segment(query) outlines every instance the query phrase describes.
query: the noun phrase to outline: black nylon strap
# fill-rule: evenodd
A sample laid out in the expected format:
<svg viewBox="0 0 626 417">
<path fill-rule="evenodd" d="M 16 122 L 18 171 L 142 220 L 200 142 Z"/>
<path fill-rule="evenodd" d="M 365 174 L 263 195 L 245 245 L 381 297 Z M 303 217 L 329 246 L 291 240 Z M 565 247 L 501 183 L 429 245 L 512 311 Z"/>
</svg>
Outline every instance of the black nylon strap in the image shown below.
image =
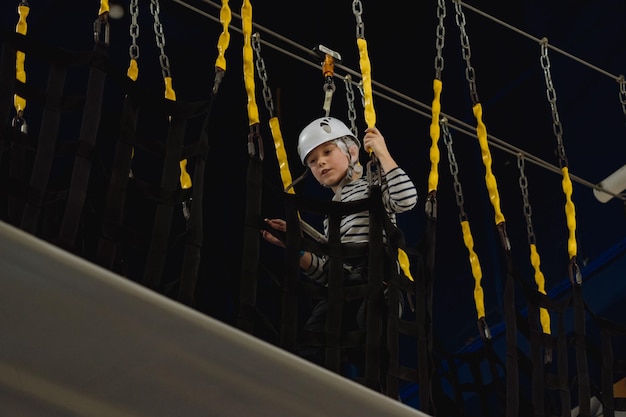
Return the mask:
<svg viewBox="0 0 626 417">
<path fill-rule="evenodd" d="M 121 116 L 121 138 L 117 141 L 107 195 L 102 224 L 102 234 L 99 240 L 97 254 L 97 263 L 111 270 L 115 270 L 115 265 L 119 255 L 118 248 L 121 242 L 127 191 L 132 158 L 132 137 L 136 134 L 136 129 L 138 108 L 130 96 L 126 95 L 123 104 Z"/>
<path fill-rule="evenodd" d="M 341 352 L 341 326 L 343 319 L 344 293 L 343 294 L 344 284 L 343 259 L 341 252 L 340 228 L 341 216 L 334 212 L 330 212 L 328 216 L 328 246 L 329 250 L 328 255 L 328 309 L 326 321 L 326 335 L 325 364 L 328 369 L 335 372 L 340 372 Z"/>
<path fill-rule="evenodd" d="M 59 238 L 59 246 L 71 251 L 75 250 L 75 243 L 80 222 L 83 217 L 82 212 L 87 193 L 91 169 L 91 158 L 86 155 L 95 147 L 100 122 L 103 94 L 106 78 L 106 73 L 95 67 L 90 68 L 85 102 L 79 139 L 80 148 L 84 151 L 76 153 L 72 174 L 68 199 L 64 215 L 62 220 Z M 107 55 L 107 49 L 101 45 L 97 45 L 94 51 L 96 57 L 102 56 L 104 59 Z"/>
<path fill-rule="evenodd" d="M 557 365 L 556 386 L 559 391 L 562 413 L 562 417 L 570 416 L 571 412 L 571 403 L 569 387 L 568 372 L 568 361 L 567 338 L 565 326 L 565 319 L 563 314 L 558 317 L 557 361 Z"/>
<path fill-rule="evenodd" d="M 591 393 L 590 381 L 588 367 L 586 349 L 585 308 L 581 285 L 574 285 L 572 290 L 573 294 L 574 320 L 574 337 L 578 385 L 579 413 L 580 417 L 590 417 L 591 413 L 590 407 Z"/>
<path fill-rule="evenodd" d="M 167 139 L 161 181 L 161 199 L 156 210 L 143 280 L 144 285 L 152 289 L 158 290 L 160 286 L 165 263 L 167 257 L 169 240 L 174 212 L 174 203 L 170 198 L 179 188 L 180 161 L 186 126 L 186 120 L 177 114 L 171 115 Z"/>
<path fill-rule="evenodd" d="M 259 237 L 258 220 L 261 216 L 263 167 L 262 162 L 259 158 L 254 157 L 250 157 L 248 164 L 246 186 L 246 215 L 243 241 L 242 260 L 240 288 L 240 304 L 250 308 L 256 305 L 256 298 L 258 274 L 259 256 Z M 243 315 L 244 311 L 239 311 L 238 328 L 251 334 L 253 330 L 251 321 Z"/>
<path fill-rule="evenodd" d="M 505 306 L 506 344 L 506 377 L 507 405 L 506 413 L 507 417 L 517 417 L 519 412 L 519 381 L 517 341 L 517 330 L 514 280 L 509 272 L 505 283 L 504 302 Z"/>
<path fill-rule="evenodd" d="M 421 410 L 427 413 L 431 413 L 435 410 L 432 401 L 432 392 L 431 388 L 433 369 L 432 355 L 433 351 L 432 318 L 432 310 L 433 286 L 435 270 L 436 219 L 429 216 L 427 221 L 426 238 L 426 268 L 424 274 L 417 274 L 417 287 L 416 294 L 420 295 L 419 299 L 422 303 L 417 303 L 416 310 L 416 321 L 418 332 L 417 338 L 418 342 L 418 374 L 419 378 Z"/>
<path fill-rule="evenodd" d="M 37 230 L 55 154 L 56 140 L 60 123 L 60 112 L 45 107 L 43 111 L 37 149 L 32 170 L 26 203 L 23 210 L 20 225 L 21 229 L 37 236 Z M 67 72 L 67 68 L 52 65 L 49 73 L 46 96 L 53 100 L 58 99 L 62 96 Z"/>
<path fill-rule="evenodd" d="M 13 95 L 15 91 L 16 75 L 16 50 L 9 42 L 3 42 L 1 51 L 0 52 L 0 116 L 2 121 L 7 121 L 12 119 L 11 114 L 14 113 L 13 100 Z"/>
<path fill-rule="evenodd" d="M 613 383 L 613 366 L 614 356 L 611 337 L 609 331 L 602 329 L 601 332 L 602 356 L 601 381 L 602 390 L 603 416 L 608 417 L 615 417 L 615 407 Z"/>
<path fill-rule="evenodd" d="M 193 188 L 190 215 L 187 226 L 188 232 L 185 252 L 182 267 L 178 296 L 178 301 L 195 308 L 195 291 L 201 259 L 201 249 L 203 244 L 204 228 L 203 218 L 204 206 L 204 192 L 205 169 L 209 151 L 209 125 L 212 106 L 210 105 L 204 120 L 197 148 L 198 157 L 196 161 L 193 182 Z M 215 96 L 211 96 L 211 104 L 214 100 Z M 187 159 L 191 155 L 182 155 Z"/>
<path fill-rule="evenodd" d="M 15 116 L 12 104 L 16 78 L 16 67 L 15 63 L 16 51 L 9 43 L 3 42 L 0 51 L 0 120 L 7 121 L 11 120 Z M 13 142 L 16 142 L 17 129 L 11 128 L 3 125 L 0 131 L 0 171 L 2 174 L 2 179 L 9 178 L 8 171 L 5 171 L 6 164 L 5 157 L 5 153 L 11 146 Z M 2 206 L 0 214 L 4 214 L 5 207 L 8 212 L 8 197 L 11 193 L 9 189 L 9 184 L 2 181 L 0 184 L 0 193 Z M 15 217 L 7 212 L 6 218 L 11 222 L 15 221 Z M 23 200 L 21 206 L 23 206 Z"/>
<path fill-rule="evenodd" d="M 387 217 L 384 212 L 380 185 L 371 185 L 369 192 L 369 198 L 372 202 L 369 214 L 370 218 L 369 243 L 368 273 L 370 293 L 367 299 L 367 330 L 365 372 L 365 384 L 371 388 L 380 390 L 382 347 L 382 325 L 384 314 L 382 293 L 384 277 L 384 261 L 385 251 L 383 245 L 383 217 Z M 396 299 L 396 312 L 397 310 L 397 297 Z"/>
</svg>

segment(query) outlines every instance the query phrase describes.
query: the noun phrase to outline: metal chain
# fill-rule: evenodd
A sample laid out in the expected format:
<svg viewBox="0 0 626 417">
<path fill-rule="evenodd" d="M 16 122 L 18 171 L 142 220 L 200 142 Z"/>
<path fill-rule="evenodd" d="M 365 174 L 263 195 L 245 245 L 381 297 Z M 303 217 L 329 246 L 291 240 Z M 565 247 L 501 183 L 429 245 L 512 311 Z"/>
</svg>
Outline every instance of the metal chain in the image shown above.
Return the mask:
<svg viewBox="0 0 626 417">
<path fill-rule="evenodd" d="M 548 42 L 547 38 L 543 38 L 540 43 L 541 47 L 541 57 L 540 59 L 544 74 L 547 90 L 546 92 L 547 98 L 551 108 L 553 123 L 553 131 L 557 140 L 557 150 L 561 168 L 568 165 L 562 138 L 563 132 L 556 104 L 556 92 L 553 85 L 550 69 L 550 62 L 548 54 Z"/>
<path fill-rule="evenodd" d="M 461 184 L 458 178 L 458 173 L 459 171 L 458 166 L 452 146 L 452 137 L 448 127 L 448 123 L 447 118 L 441 118 L 440 125 L 442 130 L 444 143 L 446 145 L 450 172 L 453 177 L 454 183 L 454 189 L 456 198 L 456 202 L 459 208 L 459 215 L 461 221 L 467 220 L 467 216 L 464 210 L 464 198 Z"/>
<path fill-rule="evenodd" d="M 251 44 L 256 56 L 255 64 L 259 78 L 262 82 L 263 86 L 262 92 L 265 105 L 271 118 L 274 118 L 275 110 L 271 91 L 268 85 L 268 76 L 264 60 L 261 55 L 261 47 L 260 34 L 257 32 L 251 36 Z"/>
<path fill-rule="evenodd" d="M 365 93 L 363 88 L 363 84 L 362 80 L 360 80 L 357 86 L 357 88 L 359 91 L 361 99 L 361 104 L 363 108 L 365 105 Z"/>
<path fill-rule="evenodd" d="M 356 110 L 354 104 L 354 100 L 355 96 L 352 84 L 352 79 L 350 74 L 347 74 L 344 79 L 344 82 L 346 90 L 346 98 L 348 109 L 348 118 L 350 122 L 350 129 L 355 136 L 358 136 L 358 131 L 356 125 L 356 121 L 357 115 Z"/>
<path fill-rule="evenodd" d="M 622 107 L 623 112 L 626 117 L 626 81 L 624 75 L 620 75 L 618 78 L 619 88 L 619 96 Z"/>
<path fill-rule="evenodd" d="M 360 0 L 354 0 L 352 5 L 353 13 L 356 19 L 357 24 L 356 25 L 356 35 L 357 39 L 365 39 L 364 33 L 365 29 L 364 24 L 362 17 L 363 8 Z M 361 101 L 363 106 L 365 106 L 365 95 L 363 87 L 363 83 L 362 79 L 359 83 L 358 88 L 361 94 Z"/>
<path fill-rule="evenodd" d="M 520 153 L 518 153 L 517 158 L 517 163 L 520 173 L 519 183 L 522 195 L 524 212 L 525 217 L 527 226 L 527 232 L 528 240 L 529 244 L 535 244 L 536 242 L 534 231 L 532 223 L 532 209 L 530 205 L 529 199 L 528 188 L 528 180 L 525 174 L 524 168 L 525 164 L 524 156 Z"/>
<path fill-rule="evenodd" d="M 444 47 L 445 39 L 445 29 L 444 20 L 446 15 L 446 11 L 445 0 L 438 0 L 437 13 L 438 20 L 438 24 L 436 30 L 436 40 L 435 44 L 437 53 L 435 59 L 435 65 L 436 78 L 440 80 L 441 76 L 444 66 L 444 59 L 442 53 Z"/>
<path fill-rule="evenodd" d="M 129 55 L 131 60 L 137 60 L 139 57 L 139 47 L 137 41 L 139 34 L 138 16 L 139 12 L 138 5 L 138 0 L 130 0 L 130 6 L 131 24 L 129 29 L 132 42 L 129 48 Z"/>
<path fill-rule="evenodd" d="M 454 2 L 456 14 L 455 20 L 460 31 L 460 36 L 462 51 L 462 56 L 466 63 L 465 75 L 469 84 L 470 96 L 473 104 L 479 103 L 476 86 L 475 75 L 475 71 L 471 64 L 471 52 L 469 40 L 465 27 L 466 22 L 460 0 L 453 0 Z"/>
<path fill-rule="evenodd" d="M 357 39 L 365 39 L 364 31 L 365 33 L 364 23 L 362 19 L 362 15 L 363 9 L 362 4 L 360 0 L 354 0 L 352 5 L 353 13 L 355 16 L 357 24 L 356 27 L 356 35 Z"/>
<path fill-rule="evenodd" d="M 160 51 L 159 61 L 161 66 L 162 72 L 164 78 L 171 78 L 170 64 L 167 56 L 165 53 L 165 40 L 163 28 L 159 18 L 160 9 L 158 0 L 151 0 L 150 7 L 151 14 L 153 15 L 154 21 L 154 25 L 153 25 L 156 38 L 156 42 L 158 47 Z"/>
</svg>

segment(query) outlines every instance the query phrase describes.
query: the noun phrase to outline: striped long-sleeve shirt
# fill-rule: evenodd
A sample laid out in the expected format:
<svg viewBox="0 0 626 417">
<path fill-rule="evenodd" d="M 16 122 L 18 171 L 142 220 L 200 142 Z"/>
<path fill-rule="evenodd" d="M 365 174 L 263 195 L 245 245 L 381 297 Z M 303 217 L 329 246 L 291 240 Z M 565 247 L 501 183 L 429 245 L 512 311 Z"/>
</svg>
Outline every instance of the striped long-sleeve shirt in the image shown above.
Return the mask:
<svg viewBox="0 0 626 417">
<path fill-rule="evenodd" d="M 381 193 L 384 207 L 392 222 L 396 225 L 396 214 L 411 210 L 416 205 L 418 197 L 416 189 L 412 181 L 402 168 L 397 167 L 382 175 Z M 340 234 L 342 243 L 360 243 L 367 242 L 369 238 L 369 214 L 367 210 L 362 212 L 347 215 L 342 218 L 340 224 Z M 360 178 L 343 186 L 340 201 L 345 202 L 363 199 L 368 197 L 369 189 L 369 182 L 364 178 Z M 304 272 L 310 279 L 324 284 L 327 280 L 325 265 L 328 260 L 326 256 L 319 256 L 313 253 L 311 266 Z M 328 220 L 324 219 L 324 234 L 328 237 Z"/>
</svg>

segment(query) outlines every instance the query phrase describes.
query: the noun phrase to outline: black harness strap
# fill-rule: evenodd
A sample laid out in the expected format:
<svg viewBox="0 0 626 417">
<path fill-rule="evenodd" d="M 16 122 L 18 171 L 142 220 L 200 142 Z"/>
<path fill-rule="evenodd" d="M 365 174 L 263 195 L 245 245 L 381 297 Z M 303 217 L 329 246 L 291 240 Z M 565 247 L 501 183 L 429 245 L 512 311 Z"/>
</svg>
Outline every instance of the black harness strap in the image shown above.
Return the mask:
<svg viewBox="0 0 626 417">
<path fill-rule="evenodd" d="M 243 242 L 240 290 L 240 310 L 238 314 L 238 327 L 242 330 L 249 333 L 253 333 L 253 322 L 247 314 L 248 309 L 253 309 L 256 305 L 260 241 L 259 234 L 258 222 L 261 217 L 262 197 L 263 163 L 261 159 L 255 156 L 250 156 L 247 169 L 246 192 L 246 213 Z"/>
<path fill-rule="evenodd" d="M 25 133 L 20 133 L 20 129 L 3 124 L 0 134 L 0 166 L 3 178 L 8 180 L 0 182 L 0 195 L 2 195 L 3 210 L 7 210 L 5 219 L 16 225 L 25 200 L 25 194 L 22 190 L 26 190 L 26 183 L 24 175 L 24 149 L 16 145 L 29 137 Z M 16 77 L 16 49 L 8 42 L 2 42 L 2 54 L 0 58 L 0 116 L 4 122 L 12 120 L 13 106 L 13 95 L 15 91 Z M 10 149 L 10 166 L 6 167 L 5 152 Z"/>
<path fill-rule="evenodd" d="M 343 260 L 341 253 L 340 226 L 342 216 L 335 211 L 331 211 L 328 216 L 328 253 L 329 257 L 328 262 L 328 310 L 326 322 L 326 333 L 325 364 L 328 369 L 336 372 L 340 372 L 341 350 L 341 327 L 343 319 L 344 293 L 343 295 L 344 283 Z"/>
<path fill-rule="evenodd" d="M 420 411 L 432 410 L 432 401 L 430 388 L 433 365 L 431 358 L 432 341 L 430 337 L 431 328 L 430 317 L 431 294 L 428 280 L 420 250 L 408 250 L 401 230 L 394 225 L 386 215 L 383 223 L 388 240 L 389 255 L 392 260 L 400 248 L 405 251 L 410 260 L 410 268 L 414 281 L 410 280 L 396 268 L 387 272 L 385 276 L 389 284 L 387 296 L 388 309 L 387 332 L 387 343 L 389 358 L 387 369 L 386 395 L 392 398 L 398 398 L 399 380 L 419 383 Z M 400 364 L 399 339 L 405 335 L 415 340 L 415 349 L 417 360 L 417 367 L 411 367 Z M 407 294 L 413 313 L 411 320 L 403 319 L 397 314 L 392 314 L 400 308 L 400 298 Z"/>
<path fill-rule="evenodd" d="M 426 256 L 425 269 L 423 273 L 416 274 L 417 284 L 417 289 L 416 294 L 421 296 L 415 299 L 421 301 L 421 303 L 416 303 L 416 316 L 418 348 L 418 371 L 420 391 L 420 398 L 421 410 L 427 413 L 432 413 L 436 410 L 432 397 L 432 378 L 434 371 L 433 356 L 432 310 L 433 287 L 435 268 L 436 228 L 437 222 L 436 218 L 429 215 L 427 220 L 426 237 Z"/>
<path fill-rule="evenodd" d="M 506 351 L 506 417 L 517 417 L 519 413 L 519 364 L 517 334 L 517 309 L 515 293 L 515 287 L 514 270 L 512 262 L 512 257 L 504 222 L 497 225 L 502 247 L 505 255 L 506 267 L 506 276 L 504 294 L 505 329 Z"/>
<path fill-rule="evenodd" d="M 37 149 L 31 174 L 26 203 L 21 217 L 20 228 L 25 231 L 36 235 L 42 208 L 53 164 L 57 135 L 60 123 L 60 114 L 58 110 L 45 107 L 42 116 Z M 48 80 L 46 95 L 53 100 L 58 100 L 62 96 L 67 72 L 67 68 L 53 64 L 50 69 Z"/>
<path fill-rule="evenodd" d="M 110 270 L 122 272 L 116 265 L 116 261 L 119 261 L 118 252 L 123 233 L 124 216 L 128 183 L 131 174 L 132 146 L 133 139 L 136 134 L 138 107 L 131 96 L 126 95 L 123 104 L 121 115 L 121 136 L 116 145 L 113 164 L 109 182 L 102 223 L 102 234 L 99 240 L 96 258 L 98 263 Z"/>
<path fill-rule="evenodd" d="M 290 226 L 287 230 L 287 242 L 289 242 L 286 249 L 285 266 L 285 273 L 283 281 L 282 290 L 281 304 L 282 309 L 280 335 L 280 343 L 287 350 L 296 354 L 298 343 L 298 289 L 300 281 L 299 255 L 297 251 L 302 245 L 302 238 L 299 220 L 298 210 L 293 199 L 285 198 L 286 217 L 286 221 Z M 312 286 L 307 290 L 312 293 L 315 291 L 314 298 L 318 298 L 327 297 L 327 291 L 319 292 L 315 290 L 321 287 Z M 320 347 L 324 342 L 315 343 L 308 341 L 310 345 L 316 344 Z M 324 286 L 323 290 L 328 290 Z"/>
<path fill-rule="evenodd" d="M 365 385 L 376 390 L 380 390 L 381 372 L 381 362 L 383 351 L 381 346 L 383 330 L 382 326 L 384 314 L 383 284 L 385 273 L 384 266 L 385 250 L 383 246 L 383 218 L 389 218 L 384 211 L 380 185 L 371 185 L 369 191 L 369 199 L 372 203 L 369 213 L 369 240 L 368 277 L 369 293 L 367 299 L 367 323 L 366 346 L 365 377 Z M 390 313 L 397 315 L 399 302 L 397 292 L 394 290 L 395 310 Z"/>
<path fill-rule="evenodd" d="M 16 75 L 16 50 L 12 45 L 7 42 L 3 42 L 1 51 L 0 52 L 0 116 L 4 122 L 12 119 L 11 115 L 14 111 L 13 102 L 13 95 L 15 91 Z"/>
<path fill-rule="evenodd" d="M 504 296 L 505 313 L 506 339 L 506 359 L 507 367 L 506 371 L 507 413 L 507 417 L 517 417 L 519 412 L 519 379 L 517 335 L 516 309 L 515 298 L 515 283 L 510 273 L 507 273 Z"/>
<path fill-rule="evenodd" d="M 193 181 L 193 187 L 192 198 L 187 228 L 187 236 L 186 247 L 183 260 L 181 276 L 178 295 L 178 300 L 183 303 L 195 308 L 195 291 L 201 258 L 201 250 L 203 243 L 204 229 L 203 216 L 204 196 L 203 196 L 206 162 L 209 152 L 209 125 L 212 103 L 216 95 L 213 95 L 206 115 L 204 119 L 198 148 Z M 189 155 L 183 155 L 187 158 Z"/>
<path fill-rule="evenodd" d="M 586 346 L 586 342 L 585 305 L 581 285 L 574 285 L 572 290 L 573 294 L 574 320 L 574 338 L 578 388 L 579 415 L 582 417 L 590 417 L 591 413 L 590 405 L 591 397 L 591 390 L 587 359 Z"/>
<path fill-rule="evenodd" d="M 615 417 L 615 411 L 626 411 L 626 401 L 623 399 L 615 398 L 614 387 L 616 380 L 622 379 L 626 373 L 626 362 L 622 359 L 616 360 L 613 349 L 613 338 L 618 337 L 622 338 L 626 337 L 626 325 L 622 323 L 617 323 L 596 314 L 587 306 L 585 306 L 587 312 L 600 329 L 601 345 L 600 355 L 601 369 L 601 392 L 600 396 L 603 407 L 603 415 L 607 417 Z"/>
<path fill-rule="evenodd" d="M 78 151 L 75 156 L 68 199 L 61 225 L 58 245 L 70 251 L 74 250 L 76 239 L 88 188 L 91 169 L 91 154 L 95 145 L 100 123 L 103 94 L 106 78 L 106 72 L 92 65 L 90 69 L 80 134 Z M 108 56 L 107 46 L 98 43 L 93 51 L 95 60 L 105 60 Z"/>
<path fill-rule="evenodd" d="M 541 293 L 516 273 L 514 277 L 522 291 L 527 302 L 528 308 L 527 327 L 522 326 L 518 327 L 526 336 L 530 342 L 532 369 L 531 373 L 533 415 L 537 417 L 551 415 L 559 408 L 562 416 L 569 416 L 571 411 L 570 386 L 568 364 L 568 343 L 565 322 L 565 315 L 572 305 L 573 293 L 556 301 Z M 546 309 L 552 318 L 557 318 L 557 332 L 556 336 L 544 333 L 539 322 L 540 307 Z M 545 400 L 551 398 L 548 394 L 553 391 L 558 393 L 560 406 L 556 406 Z M 555 352 L 557 363 L 553 363 Z"/>
<path fill-rule="evenodd" d="M 179 112 L 175 112 L 169 116 L 170 120 L 162 171 L 160 194 L 160 200 L 157 206 L 152 231 L 143 282 L 149 288 L 159 290 L 161 284 L 162 276 L 167 256 L 175 204 L 172 198 L 180 188 L 179 181 L 180 163 L 186 127 L 186 121 Z"/>
</svg>

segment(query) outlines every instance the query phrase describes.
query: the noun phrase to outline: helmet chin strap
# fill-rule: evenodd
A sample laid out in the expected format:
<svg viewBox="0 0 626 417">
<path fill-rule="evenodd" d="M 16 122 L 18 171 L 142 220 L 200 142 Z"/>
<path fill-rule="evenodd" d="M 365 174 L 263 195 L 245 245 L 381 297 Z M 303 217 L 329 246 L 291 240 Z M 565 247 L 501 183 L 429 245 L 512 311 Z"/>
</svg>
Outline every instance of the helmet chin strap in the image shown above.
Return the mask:
<svg viewBox="0 0 626 417">
<path fill-rule="evenodd" d="M 349 182 L 353 180 L 361 177 L 363 170 L 363 166 L 357 162 L 356 164 L 350 160 L 351 157 L 349 156 L 349 165 L 347 170 L 346 175 L 339 183 L 332 199 L 332 201 L 341 201 L 341 194 L 343 186 Z"/>
<path fill-rule="evenodd" d="M 284 190 L 284 192 L 287 192 L 300 182 L 307 176 L 310 171 L 308 168 L 307 168 L 302 175 L 301 175 L 296 179 L 289 184 Z"/>
</svg>

